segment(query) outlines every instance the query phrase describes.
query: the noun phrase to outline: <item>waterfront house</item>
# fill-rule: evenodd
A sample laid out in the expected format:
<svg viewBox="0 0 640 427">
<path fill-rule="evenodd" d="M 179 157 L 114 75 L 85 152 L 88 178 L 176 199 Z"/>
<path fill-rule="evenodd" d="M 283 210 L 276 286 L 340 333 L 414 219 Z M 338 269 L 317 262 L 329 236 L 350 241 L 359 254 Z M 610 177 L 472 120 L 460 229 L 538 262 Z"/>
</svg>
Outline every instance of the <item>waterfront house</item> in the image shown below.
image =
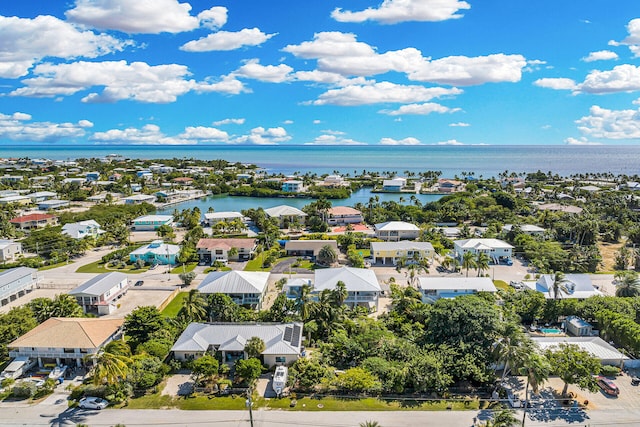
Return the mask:
<svg viewBox="0 0 640 427">
<path fill-rule="evenodd" d="M 439 179 L 437 186 L 438 192 L 445 193 L 451 193 L 463 191 L 465 190 L 465 186 L 464 182 L 456 180 L 448 179 Z"/>
<path fill-rule="evenodd" d="M 39 228 L 43 228 L 49 225 L 57 225 L 58 219 L 57 217 L 51 214 L 39 213 L 35 213 L 17 217 L 10 220 L 13 225 L 22 230 L 32 229 Z"/>
<path fill-rule="evenodd" d="M 275 218 L 278 220 L 280 228 L 288 228 L 290 224 L 296 221 L 301 224 L 304 224 L 307 214 L 297 208 L 291 206 L 285 205 L 281 205 L 269 208 L 264 210 L 269 218 Z"/>
<path fill-rule="evenodd" d="M 135 205 L 145 203 L 152 203 L 156 200 L 156 196 L 152 195 L 141 194 L 137 194 L 137 195 L 128 196 L 123 199 L 125 204 L 128 205 Z"/>
<path fill-rule="evenodd" d="M 136 262 L 137 260 L 141 260 L 148 264 L 155 265 L 165 265 L 169 264 L 171 265 L 176 264 L 176 259 L 180 250 L 180 245 L 167 244 L 160 240 L 154 240 L 149 244 L 141 247 L 131 252 L 129 256 L 131 262 Z"/>
<path fill-rule="evenodd" d="M 284 248 L 287 256 L 302 257 L 307 257 L 314 261 L 322 248 L 328 245 L 335 251 L 336 255 L 339 253 L 337 242 L 336 240 L 286 240 Z"/>
<path fill-rule="evenodd" d="M 491 279 L 484 277 L 454 277 L 418 277 L 418 289 L 422 295 L 422 303 L 432 303 L 441 298 L 454 298 L 458 296 L 465 295 L 475 294 L 479 292 L 488 292 L 495 293 L 497 290 Z"/>
<path fill-rule="evenodd" d="M 206 265 L 212 265 L 216 260 L 224 263 L 231 261 L 247 260 L 251 259 L 255 251 L 256 245 L 256 240 L 249 238 L 233 238 L 229 239 L 219 238 L 203 238 L 198 241 L 196 246 L 199 262 Z M 229 253 L 235 247 L 236 253 L 230 256 Z"/>
<path fill-rule="evenodd" d="M 293 193 L 297 193 L 304 192 L 305 190 L 304 182 L 299 180 L 286 180 L 282 182 L 282 184 L 281 188 L 283 192 Z"/>
<path fill-rule="evenodd" d="M 303 324 L 296 322 L 283 324 L 257 323 L 191 323 L 179 337 L 171 350 L 176 360 L 184 361 L 197 359 L 206 354 L 214 355 L 219 352 L 224 363 L 233 363 L 237 360 L 248 358 L 245 348 L 247 342 L 254 337 L 260 338 L 265 344 L 265 348 L 261 354 L 264 364 L 270 367 L 278 365 L 289 365 L 296 361 L 300 356 L 302 348 Z"/>
<path fill-rule="evenodd" d="M 600 291 L 593 286 L 590 276 L 587 274 L 566 274 L 563 282 L 557 297 L 563 299 L 569 298 L 576 299 L 585 299 L 592 296 L 603 295 Z M 537 282 L 531 287 L 535 290 L 542 293 L 548 299 L 556 299 L 554 292 L 554 285 L 555 275 L 549 274 L 545 274 L 540 276 Z"/>
<path fill-rule="evenodd" d="M 351 224 L 358 224 L 364 222 L 363 214 L 358 210 L 351 207 L 345 206 L 337 206 L 329 209 L 327 223 L 331 226 Z"/>
<path fill-rule="evenodd" d="M 219 222 L 225 221 L 226 222 L 230 222 L 238 219 L 244 222 L 244 215 L 239 212 L 230 211 L 226 212 L 222 211 L 223 212 L 208 212 L 204 214 L 205 222 L 210 226 L 212 226 Z"/>
<path fill-rule="evenodd" d="M 398 261 L 402 259 L 413 260 L 427 260 L 432 258 L 435 252 L 432 244 L 428 242 L 419 242 L 403 240 L 395 242 L 370 242 L 370 250 L 373 264 L 380 262 L 383 264 L 396 265 Z"/>
<path fill-rule="evenodd" d="M 27 293 L 36 288 L 37 282 L 37 270 L 25 267 L 17 267 L 0 272 L 0 305 L 3 306 L 16 299 L 23 296 Z"/>
<path fill-rule="evenodd" d="M 74 223 L 69 223 L 65 224 L 62 228 L 62 234 L 68 235 L 74 239 L 81 239 L 87 237 L 93 238 L 97 238 L 106 232 L 100 228 L 102 227 L 94 220 L 87 220 Z"/>
<path fill-rule="evenodd" d="M 0 239 L 0 262 L 4 263 L 8 262 L 12 262 L 16 261 L 17 257 L 22 254 L 22 245 L 20 242 L 16 242 L 12 240 Z"/>
<path fill-rule="evenodd" d="M 345 186 L 349 186 L 349 182 L 345 181 L 345 180 L 342 176 L 338 175 L 329 175 L 324 178 L 324 180 L 319 184 L 326 187 L 335 188 L 339 188 Z"/>
<path fill-rule="evenodd" d="M 497 264 L 501 263 L 512 264 L 512 254 L 513 246 L 499 239 L 485 238 L 471 238 L 473 239 L 455 240 L 454 243 L 454 249 L 455 257 L 462 261 L 465 252 L 472 252 L 474 256 L 481 252 L 487 253 L 492 263 Z"/>
<path fill-rule="evenodd" d="M 401 221 L 390 221 L 374 225 L 376 238 L 386 241 L 415 240 L 414 239 L 418 238 L 420 232 L 420 228 L 413 224 Z"/>
<path fill-rule="evenodd" d="M 136 231 L 153 231 L 157 230 L 160 226 L 165 225 L 173 226 L 173 215 L 146 215 L 137 218 L 133 220 L 133 229 Z"/>
<path fill-rule="evenodd" d="M 407 184 L 407 178 L 397 177 L 392 179 L 383 180 L 383 190 L 389 192 L 401 192 Z"/>
<path fill-rule="evenodd" d="M 37 361 L 39 367 L 50 364 L 80 367 L 90 364 L 90 356 L 97 354 L 100 349 L 110 342 L 121 338 L 124 319 L 72 318 L 54 318 L 47 320 L 8 345 L 9 357 L 27 357 Z"/>
<path fill-rule="evenodd" d="M 124 296 L 129 288 L 128 279 L 125 274 L 118 272 L 111 272 L 98 275 L 70 291 L 68 294 L 74 297 L 85 313 L 91 313 L 101 315 L 109 314 L 117 309 L 117 300 Z"/>
<path fill-rule="evenodd" d="M 348 294 L 344 304 L 350 307 L 362 306 L 367 308 L 372 311 L 376 311 L 378 307 L 378 301 L 381 291 L 381 287 L 373 270 L 367 269 L 348 267 L 338 267 L 340 268 L 317 269 L 314 273 L 313 291 L 312 293 L 317 298 L 320 293 L 324 290 L 334 290 L 338 282 L 343 282 L 347 290 Z"/>
<path fill-rule="evenodd" d="M 199 291 L 204 294 L 210 294 L 219 293 L 228 295 L 236 304 L 249 306 L 257 310 L 261 309 L 263 300 L 266 293 L 269 276 L 269 272 L 262 272 L 240 271 L 233 270 L 231 271 L 218 271 L 209 273 L 203 280 L 198 287 Z"/>
<path fill-rule="evenodd" d="M 179 185 L 185 186 L 189 186 L 193 184 L 194 180 L 193 178 L 189 177 L 177 177 L 172 180 L 172 183 Z"/>
</svg>

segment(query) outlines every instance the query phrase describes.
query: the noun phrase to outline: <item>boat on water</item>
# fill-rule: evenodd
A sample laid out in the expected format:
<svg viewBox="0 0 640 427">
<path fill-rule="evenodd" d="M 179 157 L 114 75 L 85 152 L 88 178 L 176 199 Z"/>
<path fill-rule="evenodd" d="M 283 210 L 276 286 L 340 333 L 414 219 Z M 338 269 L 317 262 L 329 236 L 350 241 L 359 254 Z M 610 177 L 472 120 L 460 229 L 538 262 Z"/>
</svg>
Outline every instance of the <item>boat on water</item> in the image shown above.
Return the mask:
<svg viewBox="0 0 640 427">
<path fill-rule="evenodd" d="M 275 371 L 273 378 L 272 387 L 278 396 L 280 396 L 286 387 L 288 376 L 288 368 L 285 366 L 278 366 Z"/>
</svg>

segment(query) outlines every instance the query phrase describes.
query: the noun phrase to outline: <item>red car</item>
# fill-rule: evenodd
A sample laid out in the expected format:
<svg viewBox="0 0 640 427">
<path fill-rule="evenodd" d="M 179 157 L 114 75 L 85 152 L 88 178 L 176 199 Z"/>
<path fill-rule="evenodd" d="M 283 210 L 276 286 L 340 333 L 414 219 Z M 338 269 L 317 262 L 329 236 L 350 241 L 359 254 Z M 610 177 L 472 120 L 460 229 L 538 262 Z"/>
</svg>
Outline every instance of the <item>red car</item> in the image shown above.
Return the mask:
<svg viewBox="0 0 640 427">
<path fill-rule="evenodd" d="M 610 395 L 615 396 L 619 395 L 619 390 L 615 383 L 611 380 L 605 377 L 601 376 L 600 376 L 598 377 L 597 378 L 597 383 L 600 388 L 607 394 Z"/>
</svg>

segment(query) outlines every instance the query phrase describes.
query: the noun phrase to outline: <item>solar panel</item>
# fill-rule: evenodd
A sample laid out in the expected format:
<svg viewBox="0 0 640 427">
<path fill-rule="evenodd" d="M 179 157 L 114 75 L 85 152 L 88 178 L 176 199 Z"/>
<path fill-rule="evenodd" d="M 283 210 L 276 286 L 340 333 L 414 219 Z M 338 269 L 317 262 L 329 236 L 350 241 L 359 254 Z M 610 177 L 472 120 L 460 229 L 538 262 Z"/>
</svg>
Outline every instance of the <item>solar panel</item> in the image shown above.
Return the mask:
<svg viewBox="0 0 640 427">
<path fill-rule="evenodd" d="M 299 346 L 301 337 L 301 333 L 302 329 L 299 325 L 294 325 L 293 328 L 293 332 L 291 342 L 291 344 L 295 347 Z"/>
<path fill-rule="evenodd" d="M 292 335 L 293 331 L 291 327 L 287 326 L 285 329 L 283 341 L 291 342 Z"/>
</svg>

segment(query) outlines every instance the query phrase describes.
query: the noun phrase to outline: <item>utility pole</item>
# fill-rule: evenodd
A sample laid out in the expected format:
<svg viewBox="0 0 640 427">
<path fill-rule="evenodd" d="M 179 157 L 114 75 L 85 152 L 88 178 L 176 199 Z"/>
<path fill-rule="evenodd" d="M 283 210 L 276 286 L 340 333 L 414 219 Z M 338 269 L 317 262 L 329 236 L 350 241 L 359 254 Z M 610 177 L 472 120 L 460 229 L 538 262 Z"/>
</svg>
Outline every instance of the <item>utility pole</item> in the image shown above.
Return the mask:
<svg viewBox="0 0 640 427">
<path fill-rule="evenodd" d="M 251 389 L 250 387 L 247 391 L 247 398 L 245 402 L 245 403 L 249 410 L 250 424 L 251 427 L 254 427 L 252 412 L 252 404 L 251 393 Z"/>
</svg>

